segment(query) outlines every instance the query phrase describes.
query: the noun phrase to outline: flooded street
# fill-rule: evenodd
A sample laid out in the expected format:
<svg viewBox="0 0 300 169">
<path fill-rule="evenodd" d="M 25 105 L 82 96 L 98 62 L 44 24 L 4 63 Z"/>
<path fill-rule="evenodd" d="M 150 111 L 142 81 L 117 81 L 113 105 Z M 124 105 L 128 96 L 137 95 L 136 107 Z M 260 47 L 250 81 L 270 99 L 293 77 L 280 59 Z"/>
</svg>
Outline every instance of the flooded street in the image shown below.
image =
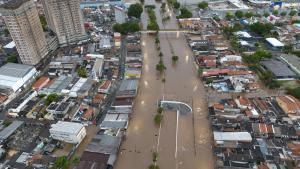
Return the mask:
<svg viewBox="0 0 300 169">
<path fill-rule="evenodd" d="M 159 133 L 159 127 L 155 126 L 153 119 L 156 113 L 157 105 L 157 101 L 161 99 L 181 101 L 190 105 L 193 109 L 193 113 L 186 115 L 179 115 L 177 123 L 176 112 L 170 111 L 165 112 L 159 139 L 158 154 L 159 154 L 158 163 L 161 169 L 212 169 L 214 162 L 211 147 L 212 135 L 211 137 L 210 123 L 207 118 L 207 107 L 205 90 L 201 82 L 197 76 L 197 70 L 191 50 L 188 46 L 183 33 L 170 33 L 162 32 L 159 34 L 161 50 L 164 55 L 163 59 L 167 69 L 165 72 L 165 83 L 162 82 L 162 77 L 157 72 L 155 67 L 159 60 L 158 53 L 154 43 L 155 35 L 142 34 L 143 53 L 144 57 L 143 74 L 140 83 L 138 95 L 135 101 L 134 110 L 128 129 L 127 135 L 122 144 L 115 169 L 146 169 L 152 162 L 152 152 L 156 151 Z M 162 24 L 159 10 L 160 6 L 153 1 L 145 4 L 157 4 L 156 12 L 157 19 L 161 29 L 167 28 L 177 29 L 178 27 L 174 17 L 164 25 Z M 179 60 L 176 64 L 172 63 L 172 53 L 179 56 Z M 147 26 L 147 14 L 142 14 L 142 23 Z M 177 133 L 177 147 L 176 144 L 176 131 Z M 178 122 L 178 130 L 175 129 Z"/>
</svg>

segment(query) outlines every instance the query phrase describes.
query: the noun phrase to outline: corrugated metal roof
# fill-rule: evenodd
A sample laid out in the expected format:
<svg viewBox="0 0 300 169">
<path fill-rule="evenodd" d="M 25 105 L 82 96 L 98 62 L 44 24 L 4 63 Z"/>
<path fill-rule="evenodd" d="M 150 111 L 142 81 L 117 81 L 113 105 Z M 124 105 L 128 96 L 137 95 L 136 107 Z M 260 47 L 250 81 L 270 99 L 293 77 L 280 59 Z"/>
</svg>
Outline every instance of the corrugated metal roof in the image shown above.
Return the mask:
<svg viewBox="0 0 300 169">
<path fill-rule="evenodd" d="M 35 68 L 32 66 L 21 64 L 12 63 L 8 63 L 4 65 L 5 66 L 0 67 L 0 75 L 21 78 L 28 74 L 28 72 L 29 72 L 33 69 Z"/>
<path fill-rule="evenodd" d="M 16 131 L 24 122 L 22 121 L 12 121 L 14 122 L 7 127 L 3 129 L 0 133 L 0 140 L 2 141 L 6 139 Z"/>
</svg>

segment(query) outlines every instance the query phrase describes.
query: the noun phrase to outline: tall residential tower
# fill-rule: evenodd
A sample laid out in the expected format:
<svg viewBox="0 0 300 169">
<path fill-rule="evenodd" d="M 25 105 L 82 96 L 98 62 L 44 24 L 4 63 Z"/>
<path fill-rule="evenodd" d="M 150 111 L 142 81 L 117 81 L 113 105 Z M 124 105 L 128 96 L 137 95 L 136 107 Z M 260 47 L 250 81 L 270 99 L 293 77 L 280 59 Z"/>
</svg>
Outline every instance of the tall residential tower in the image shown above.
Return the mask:
<svg viewBox="0 0 300 169">
<path fill-rule="evenodd" d="M 51 30 L 56 33 L 59 43 L 61 46 L 65 46 L 71 44 L 77 43 L 77 42 L 86 38 L 86 33 L 84 28 L 83 19 L 82 13 L 80 9 L 80 0 L 43 0 L 44 11 L 46 16 L 47 22 Z"/>
<path fill-rule="evenodd" d="M 6 25 L 14 41 L 22 63 L 29 65 L 36 65 L 40 60 L 46 56 L 48 51 L 47 48 L 47 44 L 39 17 L 35 4 L 33 0 L 11 0 L 6 3 L 0 5 L 0 11 L 4 19 Z"/>
</svg>

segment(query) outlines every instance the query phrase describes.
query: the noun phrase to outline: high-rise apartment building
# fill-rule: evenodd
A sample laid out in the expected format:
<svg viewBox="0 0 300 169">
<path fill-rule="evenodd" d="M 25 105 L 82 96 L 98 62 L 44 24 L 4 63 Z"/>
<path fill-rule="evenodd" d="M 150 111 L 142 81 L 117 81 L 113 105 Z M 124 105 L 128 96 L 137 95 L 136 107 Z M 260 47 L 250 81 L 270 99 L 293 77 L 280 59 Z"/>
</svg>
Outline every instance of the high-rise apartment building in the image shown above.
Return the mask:
<svg viewBox="0 0 300 169">
<path fill-rule="evenodd" d="M 46 39 L 40 22 L 38 12 L 36 8 L 35 4 L 33 0 L 11 0 L 1 5 L 0 6 L 0 11 L 4 19 L 4 21 L 16 45 L 17 50 L 20 58 L 23 64 L 31 65 L 35 65 L 40 62 L 40 60 L 46 56 L 48 52 Z"/>
<path fill-rule="evenodd" d="M 50 29 L 54 32 L 55 32 L 58 38 L 59 43 L 61 46 L 65 46 L 71 44 L 77 43 L 77 42 L 86 38 L 86 33 L 84 27 L 83 18 L 82 13 L 80 9 L 80 0 L 43 0 L 44 11 L 45 13 L 47 22 Z"/>
</svg>

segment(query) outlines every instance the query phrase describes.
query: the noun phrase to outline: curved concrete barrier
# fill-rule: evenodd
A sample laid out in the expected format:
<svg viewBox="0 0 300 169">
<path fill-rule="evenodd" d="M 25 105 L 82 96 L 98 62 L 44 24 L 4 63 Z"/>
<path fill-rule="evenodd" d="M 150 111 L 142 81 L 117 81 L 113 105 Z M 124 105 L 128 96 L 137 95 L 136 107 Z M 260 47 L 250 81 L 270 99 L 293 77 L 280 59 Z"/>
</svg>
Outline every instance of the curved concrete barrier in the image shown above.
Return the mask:
<svg viewBox="0 0 300 169">
<path fill-rule="evenodd" d="M 160 101 L 160 106 L 166 109 L 174 110 L 178 110 L 179 111 L 181 115 L 185 115 L 189 113 L 192 113 L 192 108 L 187 104 L 182 102 L 176 101 L 169 101 L 163 100 L 165 101 Z"/>
</svg>

